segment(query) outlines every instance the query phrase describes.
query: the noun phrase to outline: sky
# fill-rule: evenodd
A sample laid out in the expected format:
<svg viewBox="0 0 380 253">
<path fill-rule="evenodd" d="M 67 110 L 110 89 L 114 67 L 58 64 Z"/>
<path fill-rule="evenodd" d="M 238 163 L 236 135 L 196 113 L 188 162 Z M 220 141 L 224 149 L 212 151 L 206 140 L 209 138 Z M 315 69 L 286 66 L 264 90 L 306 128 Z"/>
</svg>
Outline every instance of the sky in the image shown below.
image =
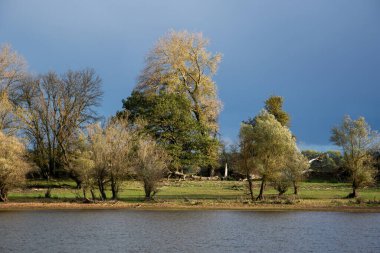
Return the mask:
<svg viewBox="0 0 380 253">
<path fill-rule="evenodd" d="M 364 116 L 373 129 L 380 130 L 380 1 L 330 0 L 249 1 L 195 0 L 188 1 L 168 0 L 103 1 L 99 0 L 0 0 L 0 44 L 8 43 L 27 60 L 31 73 L 38 74 L 54 70 L 61 74 L 69 69 L 94 68 L 103 81 L 104 96 L 102 105 L 98 110 L 101 115 L 110 116 L 122 108 L 121 100 L 129 96 L 136 83 L 137 77 L 144 66 L 144 59 L 157 40 L 171 30 L 187 30 L 191 32 L 201 32 L 210 40 L 209 51 L 222 53 L 223 58 L 215 79 L 223 106 L 219 121 L 221 137 L 228 142 L 236 142 L 241 122 L 259 113 L 268 97 L 272 95 L 284 96 L 284 109 L 291 115 L 291 129 L 302 149 L 315 149 L 319 150 L 336 149 L 329 140 L 332 127 L 340 124 L 345 114 L 354 118 Z"/>
</svg>

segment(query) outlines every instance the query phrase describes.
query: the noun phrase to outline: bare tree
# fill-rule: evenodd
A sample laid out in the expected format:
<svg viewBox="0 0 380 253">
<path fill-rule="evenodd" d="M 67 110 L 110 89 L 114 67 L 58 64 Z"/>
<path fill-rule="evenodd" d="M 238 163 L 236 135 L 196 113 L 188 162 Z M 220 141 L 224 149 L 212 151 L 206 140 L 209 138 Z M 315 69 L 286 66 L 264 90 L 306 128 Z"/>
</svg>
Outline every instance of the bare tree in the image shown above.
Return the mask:
<svg viewBox="0 0 380 253">
<path fill-rule="evenodd" d="M 69 161 L 69 154 L 71 151 L 71 143 L 76 137 L 77 130 L 83 128 L 90 123 L 97 119 L 94 107 L 98 106 L 102 95 L 100 85 L 101 81 L 94 71 L 89 69 L 80 71 L 68 71 L 60 77 L 56 73 L 52 72 L 37 78 L 27 78 L 19 88 L 20 108 L 18 114 L 23 124 L 24 132 L 32 144 L 33 148 L 34 159 L 40 168 L 43 175 L 47 178 L 54 176 L 58 169 L 64 168 L 71 172 Z M 74 174 L 73 179 L 77 180 Z"/>
<path fill-rule="evenodd" d="M 94 162 L 94 174 L 102 200 L 106 199 L 105 189 L 108 182 L 110 183 L 112 195 L 112 199 L 117 199 L 120 188 L 123 181 L 131 170 L 133 164 L 132 155 L 134 146 L 135 132 L 133 129 L 128 126 L 127 122 L 119 120 L 110 120 L 104 128 L 100 127 L 98 124 L 94 125 L 89 129 L 90 149 L 92 153 L 92 158 Z"/>
<path fill-rule="evenodd" d="M 151 200 L 157 192 L 158 186 L 159 181 L 163 178 L 164 174 L 168 168 L 169 158 L 165 151 L 154 141 L 146 137 L 140 137 L 137 150 L 135 171 L 140 181 L 142 181 L 144 187 L 145 197 L 146 200 Z"/>
<path fill-rule="evenodd" d="M 379 146 L 380 142 L 380 137 L 378 133 L 372 130 L 363 117 L 353 121 L 349 116 L 346 116 L 341 125 L 332 129 L 331 141 L 337 145 L 342 147 L 344 159 L 344 166 L 351 176 L 352 184 L 352 192 L 348 197 L 352 198 L 357 196 L 357 188 L 374 183 L 376 172 L 374 165 L 372 154 Z"/>
<path fill-rule="evenodd" d="M 70 162 L 73 173 L 75 173 L 77 177 L 81 183 L 82 193 L 83 191 L 83 196 L 85 203 L 90 201 L 87 197 L 87 191 L 89 190 L 91 194 L 92 200 L 93 202 L 96 199 L 95 194 L 96 182 L 94 174 L 95 168 L 95 162 L 94 162 L 87 135 L 83 132 L 78 133 L 78 138 L 74 144 L 75 146 L 73 149 L 74 151 L 70 153 Z"/>
<path fill-rule="evenodd" d="M 26 161 L 26 155 L 25 146 L 15 137 L 7 136 L 0 131 L 0 201 L 4 202 L 8 200 L 7 195 L 9 190 L 15 187 L 20 187 L 25 179 L 25 175 L 27 171 L 30 167 Z"/>
</svg>

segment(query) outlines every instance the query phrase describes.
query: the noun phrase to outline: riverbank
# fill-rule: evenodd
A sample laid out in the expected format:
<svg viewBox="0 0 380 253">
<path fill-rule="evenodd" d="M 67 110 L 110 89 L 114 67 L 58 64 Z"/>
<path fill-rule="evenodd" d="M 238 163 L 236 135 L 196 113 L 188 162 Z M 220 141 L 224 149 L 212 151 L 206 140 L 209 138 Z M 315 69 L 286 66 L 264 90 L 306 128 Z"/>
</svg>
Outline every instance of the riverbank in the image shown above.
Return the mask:
<svg viewBox="0 0 380 253">
<path fill-rule="evenodd" d="M 264 201 L 251 201 L 246 187 L 246 182 L 238 181 L 181 181 L 175 180 L 163 181 L 154 201 L 144 201 L 144 192 L 141 184 L 136 181 L 125 181 L 119 194 L 119 201 L 97 201 L 93 203 L 83 203 L 82 191 L 77 189 L 73 181 L 51 181 L 48 186 L 45 180 L 28 181 L 25 188 L 13 190 L 9 195 L 9 202 L 0 204 L 0 210 L 53 209 L 130 209 L 153 210 L 251 210 L 256 211 L 265 210 L 282 211 L 280 210 L 341 211 L 380 212 L 380 187 L 365 188 L 359 191 L 360 197 L 356 199 L 347 199 L 346 197 L 351 190 L 350 185 L 346 183 L 322 182 L 304 182 L 300 184 L 298 196 L 292 194 L 292 188 L 287 193 L 280 197 L 272 187 L 267 187 Z M 45 198 L 44 194 L 49 186 L 51 190 L 51 198 Z M 255 193 L 259 188 L 259 182 L 254 182 Z M 108 190 L 107 197 L 111 196 Z"/>
<path fill-rule="evenodd" d="M 108 201 L 104 202 L 89 203 L 67 202 L 9 202 L 0 204 L 0 211 L 13 210 L 108 210 L 112 209 L 149 210 L 228 210 L 251 211 L 322 211 L 345 212 L 373 212 L 380 213 L 380 204 L 356 204 L 351 201 L 337 203 L 334 201 L 330 202 L 324 201 L 300 201 L 299 203 L 291 204 L 287 204 L 281 203 L 277 204 L 269 203 L 235 203 L 227 202 L 223 203 L 211 202 L 186 202 L 182 203 L 176 202 L 151 202 L 129 203 L 118 201 Z"/>
</svg>

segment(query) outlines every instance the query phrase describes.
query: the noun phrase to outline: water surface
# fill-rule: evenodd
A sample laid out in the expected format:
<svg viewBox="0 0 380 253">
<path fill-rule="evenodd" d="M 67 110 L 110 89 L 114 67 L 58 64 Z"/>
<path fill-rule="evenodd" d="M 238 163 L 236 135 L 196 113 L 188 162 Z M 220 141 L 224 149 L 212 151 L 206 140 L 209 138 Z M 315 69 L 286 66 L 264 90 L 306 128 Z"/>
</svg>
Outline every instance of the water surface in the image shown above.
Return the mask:
<svg viewBox="0 0 380 253">
<path fill-rule="evenodd" d="M 0 211 L 0 252 L 380 252 L 380 214 L 374 213 L 309 212 L 271 212 L 231 211 L 142 211 L 120 210 L 104 210 L 62 211 L 51 210 L 47 211 Z"/>
</svg>

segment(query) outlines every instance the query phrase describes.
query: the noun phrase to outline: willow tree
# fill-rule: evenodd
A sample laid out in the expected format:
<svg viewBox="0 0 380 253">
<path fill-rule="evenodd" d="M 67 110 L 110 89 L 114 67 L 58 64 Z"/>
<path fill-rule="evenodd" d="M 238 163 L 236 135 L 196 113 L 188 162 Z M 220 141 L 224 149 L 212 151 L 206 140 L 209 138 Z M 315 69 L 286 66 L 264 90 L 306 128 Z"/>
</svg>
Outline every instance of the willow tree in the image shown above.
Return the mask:
<svg viewBox="0 0 380 253">
<path fill-rule="evenodd" d="M 140 76 L 135 90 L 147 94 L 158 94 L 162 93 L 173 94 L 180 94 L 190 102 L 187 110 L 191 112 L 193 119 L 199 126 L 200 131 L 204 138 L 204 144 L 203 151 L 208 160 L 207 164 L 211 166 L 217 163 L 219 145 L 216 140 L 218 129 L 218 118 L 221 108 L 221 103 L 217 94 L 217 88 L 213 78 L 217 70 L 218 65 L 221 59 L 221 54 L 211 54 L 206 48 L 209 42 L 201 34 L 190 33 L 186 31 L 178 32 L 172 31 L 158 41 L 158 42 L 148 55 L 146 61 L 146 65 Z"/>
<path fill-rule="evenodd" d="M 96 182 L 101 195 L 102 200 L 106 199 L 106 186 L 108 182 L 111 185 L 112 199 L 117 199 L 122 182 L 126 179 L 127 174 L 131 172 L 133 161 L 133 157 L 135 134 L 135 130 L 129 127 L 126 121 L 116 120 L 110 120 L 103 129 L 98 123 L 88 128 L 89 135 L 91 158 L 94 162 L 93 173 Z"/>
<path fill-rule="evenodd" d="M 167 170 L 170 158 L 162 147 L 160 146 L 153 140 L 148 137 L 140 137 L 138 140 L 138 146 L 136 151 L 135 162 L 135 172 L 138 178 L 142 183 L 144 188 L 145 196 L 145 200 L 151 200 L 158 191 L 158 185 L 159 181 L 163 178 L 165 171 Z"/>
<path fill-rule="evenodd" d="M 305 156 L 300 152 L 297 150 L 293 150 L 295 151 L 291 154 L 290 154 L 286 163 L 286 167 L 283 170 L 283 178 L 287 181 L 293 185 L 293 193 L 298 196 L 298 191 L 299 183 L 303 178 L 307 172 L 309 167 L 310 167 L 309 161 L 306 156 Z"/>
<path fill-rule="evenodd" d="M 25 179 L 25 175 L 29 167 L 26 161 L 26 150 L 24 144 L 19 141 L 16 137 L 8 136 L 4 134 L 0 130 L 0 201 L 7 201 L 7 195 L 10 189 L 21 186 Z"/>
<path fill-rule="evenodd" d="M 263 195 L 265 186 L 268 181 L 274 181 L 278 177 L 281 172 L 281 169 L 285 167 L 289 154 L 293 153 L 296 148 L 294 139 L 289 129 L 281 124 L 274 116 L 266 111 L 262 111 L 259 115 L 255 117 L 255 125 L 253 126 L 251 135 L 253 140 L 252 148 L 254 152 L 254 163 L 260 176 L 262 181 L 261 183 L 260 192 L 257 199 L 263 199 Z"/>
<path fill-rule="evenodd" d="M 364 186 L 374 183 L 376 171 L 374 165 L 372 154 L 379 147 L 380 141 L 380 135 L 375 131 L 373 131 L 363 117 L 358 118 L 357 120 L 353 120 L 348 116 L 346 116 L 341 125 L 333 128 L 330 140 L 343 149 L 343 165 L 344 167 L 350 175 L 352 184 L 352 193 L 347 197 L 357 197 L 357 189 Z"/>
</svg>

